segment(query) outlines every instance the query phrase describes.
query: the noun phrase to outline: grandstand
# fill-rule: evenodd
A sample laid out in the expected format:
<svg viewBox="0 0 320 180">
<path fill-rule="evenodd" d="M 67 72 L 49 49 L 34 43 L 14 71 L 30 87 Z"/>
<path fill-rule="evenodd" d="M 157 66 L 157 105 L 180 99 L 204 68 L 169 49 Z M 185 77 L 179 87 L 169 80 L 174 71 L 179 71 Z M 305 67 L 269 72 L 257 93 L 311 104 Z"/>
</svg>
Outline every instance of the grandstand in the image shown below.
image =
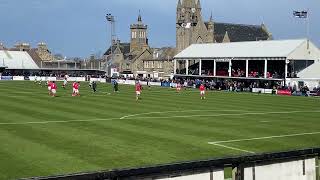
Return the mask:
<svg viewBox="0 0 320 180">
<path fill-rule="evenodd" d="M 299 39 L 297 40 L 274 40 L 266 41 L 246 42 L 224 43 L 219 44 L 215 43 L 211 44 L 194 44 L 175 56 L 174 64 L 175 76 L 182 77 L 205 77 L 215 79 L 249 79 L 253 81 L 277 81 L 287 85 L 295 82 L 297 78 L 313 78 L 319 83 L 319 77 L 316 77 L 319 69 L 320 57 L 320 51 L 312 42 L 306 39 Z"/>
</svg>

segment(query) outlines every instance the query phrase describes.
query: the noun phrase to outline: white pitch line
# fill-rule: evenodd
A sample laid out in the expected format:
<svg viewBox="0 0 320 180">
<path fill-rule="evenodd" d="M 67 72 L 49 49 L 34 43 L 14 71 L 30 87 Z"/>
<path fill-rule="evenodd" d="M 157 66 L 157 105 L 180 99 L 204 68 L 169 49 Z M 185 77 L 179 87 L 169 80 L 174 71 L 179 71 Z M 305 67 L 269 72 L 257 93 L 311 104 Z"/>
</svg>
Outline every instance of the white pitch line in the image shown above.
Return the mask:
<svg viewBox="0 0 320 180">
<path fill-rule="evenodd" d="M 247 152 L 245 153 L 255 154 L 255 152 L 242 149 L 229 146 L 218 144 L 213 144 L 211 145 L 219 146 L 225 148 L 234 150 L 238 151 Z"/>
<path fill-rule="evenodd" d="M 133 114 L 121 117 L 120 119 L 124 119 L 134 117 L 143 115 L 158 114 L 171 113 L 188 112 L 245 112 L 242 110 L 178 110 L 174 111 L 170 111 L 154 112 L 150 112 L 135 114 Z M 150 118 L 148 117 L 139 117 L 142 118 Z"/>
<path fill-rule="evenodd" d="M 262 123 L 268 123 L 272 121 L 270 121 L 259 121 Z"/>
<path fill-rule="evenodd" d="M 320 110 L 316 110 L 314 111 L 294 111 L 276 112 L 257 112 L 247 113 L 229 114 L 220 114 L 196 115 L 186 115 L 174 116 L 156 117 L 139 117 L 139 119 L 160 119 L 177 118 L 181 118 L 198 117 L 212 117 L 229 116 L 237 116 L 254 115 L 260 115 L 277 114 L 286 114 L 303 113 L 320 113 Z M 133 116 L 129 116 L 125 117 L 122 117 L 122 119 L 131 119 L 129 118 Z M 139 114 L 142 115 L 144 114 Z M 230 109 L 229 111 L 231 111 Z"/>
<path fill-rule="evenodd" d="M 220 141 L 212 142 L 208 142 L 208 144 L 214 145 L 224 143 L 241 142 L 247 141 L 251 141 L 267 139 L 281 138 L 288 137 L 295 137 L 300 136 L 313 135 L 320 134 L 320 131 L 318 132 L 303 133 L 295 134 L 280 135 L 274 136 L 259 137 L 255 138 L 239 139 L 232 140 Z"/>
<path fill-rule="evenodd" d="M 28 92 L 15 92 L 10 94 L 32 94 L 36 93 L 34 92 L 30 92 L 32 91 Z M 9 92 L 10 93 L 6 92 L 1 92 L 3 96 L 4 95 L 7 93 L 9 94 L 11 93 Z"/>
<path fill-rule="evenodd" d="M 107 119 L 95 119 L 79 120 L 74 120 L 58 121 L 39 121 L 29 122 L 25 122 L 9 123 L 0 123 L 0 125 L 19 125 L 36 124 L 43 124 L 60 123 L 64 123 L 81 122 L 89 122 L 102 121 L 106 121 L 119 120 L 119 118 L 111 118 Z"/>
</svg>

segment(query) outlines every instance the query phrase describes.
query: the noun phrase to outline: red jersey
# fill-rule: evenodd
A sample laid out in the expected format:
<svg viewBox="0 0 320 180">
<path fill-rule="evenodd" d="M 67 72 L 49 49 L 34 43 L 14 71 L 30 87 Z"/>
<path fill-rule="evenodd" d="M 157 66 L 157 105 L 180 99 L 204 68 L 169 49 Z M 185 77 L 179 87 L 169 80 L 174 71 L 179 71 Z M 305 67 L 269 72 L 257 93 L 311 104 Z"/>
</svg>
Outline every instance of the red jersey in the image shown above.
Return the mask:
<svg viewBox="0 0 320 180">
<path fill-rule="evenodd" d="M 77 90 L 79 89 L 79 84 L 77 83 L 74 84 L 74 89 L 78 89 Z"/>
<path fill-rule="evenodd" d="M 73 88 L 75 88 L 75 84 L 77 84 L 75 81 L 72 85 Z"/>
<path fill-rule="evenodd" d="M 200 91 L 205 91 L 205 86 L 204 85 L 200 85 Z"/>
<path fill-rule="evenodd" d="M 181 84 L 179 82 L 177 85 L 177 88 L 181 88 Z"/>
<path fill-rule="evenodd" d="M 52 82 L 49 81 L 47 84 L 48 87 L 51 87 Z"/>
<path fill-rule="evenodd" d="M 136 84 L 135 89 L 135 90 L 140 92 L 141 90 L 141 85 L 140 84 Z"/>
<path fill-rule="evenodd" d="M 55 89 L 56 91 L 57 87 L 55 83 L 51 83 L 51 89 Z"/>
</svg>

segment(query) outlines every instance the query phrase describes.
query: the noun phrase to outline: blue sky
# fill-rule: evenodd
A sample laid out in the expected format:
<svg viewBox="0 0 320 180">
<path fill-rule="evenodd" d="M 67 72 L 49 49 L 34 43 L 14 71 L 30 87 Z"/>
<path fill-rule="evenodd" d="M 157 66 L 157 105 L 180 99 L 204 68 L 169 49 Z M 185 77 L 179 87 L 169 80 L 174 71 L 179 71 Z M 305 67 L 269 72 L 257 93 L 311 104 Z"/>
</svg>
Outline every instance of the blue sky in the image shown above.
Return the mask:
<svg viewBox="0 0 320 180">
<path fill-rule="evenodd" d="M 110 43 L 110 28 L 105 20 L 105 14 L 109 12 L 113 14 L 116 18 L 116 30 L 118 38 L 124 41 L 129 41 L 130 34 L 129 25 L 136 22 L 139 9 L 140 9 L 144 21 L 149 27 L 149 42 L 152 47 L 175 46 L 175 28 L 176 6 L 178 0 L 0 0 L 0 14 L 2 21 L 0 27 L 0 41 L 9 47 L 13 46 L 16 42 L 28 42 L 34 46 L 39 42 L 46 42 L 53 53 L 61 53 L 69 57 L 88 57 L 89 55 L 103 52 Z M 201 0 L 203 11 L 203 18 L 208 19 L 212 10 L 215 22 L 226 22 L 246 24 L 260 24 L 264 22 L 273 34 L 275 39 L 301 38 L 306 37 L 306 24 L 304 20 L 292 18 L 292 10 L 310 10 L 310 35 L 312 40 L 320 48 L 320 26 L 319 22 L 320 16 L 320 0 Z"/>
</svg>

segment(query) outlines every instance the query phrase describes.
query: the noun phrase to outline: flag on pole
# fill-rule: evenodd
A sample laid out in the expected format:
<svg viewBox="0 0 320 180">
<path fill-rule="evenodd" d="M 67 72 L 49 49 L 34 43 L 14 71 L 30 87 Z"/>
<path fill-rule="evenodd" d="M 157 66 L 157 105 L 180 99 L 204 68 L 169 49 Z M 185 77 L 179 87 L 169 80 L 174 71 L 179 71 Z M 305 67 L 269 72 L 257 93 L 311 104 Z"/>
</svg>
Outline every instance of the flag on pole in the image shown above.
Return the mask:
<svg viewBox="0 0 320 180">
<path fill-rule="evenodd" d="M 294 17 L 299 18 L 308 18 L 308 11 L 294 11 L 293 13 Z"/>
</svg>

